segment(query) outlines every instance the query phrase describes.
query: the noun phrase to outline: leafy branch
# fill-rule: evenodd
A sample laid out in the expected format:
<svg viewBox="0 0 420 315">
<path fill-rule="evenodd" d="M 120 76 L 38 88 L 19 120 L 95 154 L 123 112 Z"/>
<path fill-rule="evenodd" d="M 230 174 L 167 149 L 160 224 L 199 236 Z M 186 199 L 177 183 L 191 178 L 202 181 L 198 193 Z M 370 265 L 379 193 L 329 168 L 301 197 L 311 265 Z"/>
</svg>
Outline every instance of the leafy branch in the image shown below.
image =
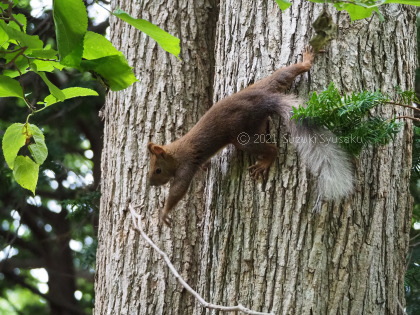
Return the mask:
<svg viewBox="0 0 420 315">
<path fill-rule="evenodd" d="M 27 22 L 26 17 L 22 14 L 14 14 L 13 9 L 18 1 L 0 0 L 0 60 L 4 61 L 0 65 L 0 97 L 19 97 L 29 110 L 24 124 L 16 123 L 9 126 L 4 135 L 2 143 L 3 153 L 10 169 L 12 169 L 15 180 L 23 187 L 35 193 L 40 165 L 44 162 L 48 154 L 42 131 L 36 126 L 29 123 L 30 118 L 34 115 L 54 104 L 63 102 L 71 98 L 83 96 L 98 96 L 97 92 L 88 88 L 73 87 L 62 90 L 50 81 L 47 74 L 56 71 L 62 71 L 65 67 L 75 69 L 82 72 L 91 72 L 114 91 L 125 89 L 138 80 L 135 76 L 124 55 L 111 44 L 104 36 L 87 30 L 88 24 L 87 10 L 82 0 L 53 1 L 53 15 L 56 32 L 56 50 L 47 45 L 36 35 L 31 35 L 26 32 Z M 115 10 L 112 14 L 150 36 L 164 49 L 179 58 L 180 48 L 180 40 L 147 21 L 135 18 L 120 10 Z M 21 77 L 28 72 L 32 72 L 39 76 L 48 88 L 50 94 L 41 101 L 25 93 L 16 77 Z"/>
<path fill-rule="evenodd" d="M 357 20 L 368 18 L 375 12 L 378 14 L 380 19 L 383 20 L 383 17 L 379 10 L 380 6 L 393 3 L 400 4 L 416 6 L 420 6 L 420 1 L 416 0 L 307 0 L 315 3 L 328 3 L 332 4 L 339 11 L 346 11 L 349 15 L 352 21 Z M 289 8 L 292 4 L 290 0 L 275 0 L 281 10 L 285 10 Z"/>
<path fill-rule="evenodd" d="M 24 31 L 25 25 L 20 22 L 15 16 L 16 15 L 12 14 L 12 11 L 14 4 L 12 1 L 6 0 L 1 0 L 0 2 L 7 6 L 5 7 L 7 8 L 0 7 L 1 13 L 0 19 L 7 21 L 12 21 L 16 23 L 19 27 L 22 32 Z"/>
<path fill-rule="evenodd" d="M 357 156 L 366 145 L 385 145 L 389 143 L 401 129 L 402 123 L 395 120 L 403 118 L 415 119 L 414 117 L 408 116 L 401 116 L 388 119 L 376 116 L 372 114 L 372 109 L 382 105 L 391 104 L 406 107 L 417 110 L 415 107 L 391 101 L 389 97 L 379 92 L 365 91 L 348 95 L 342 95 L 332 82 L 325 91 L 318 93 L 313 93 L 306 105 L 293 109 L 293 114 L 292 118 L 301 123 L 327 128 L 337 136 L 337 142 L 350 153 Z M 411 103 L 414 99 L 414 93 L 408 92 L 403 92 L 398 90 L 399 96 L 403 101 Z"/>
</svg>

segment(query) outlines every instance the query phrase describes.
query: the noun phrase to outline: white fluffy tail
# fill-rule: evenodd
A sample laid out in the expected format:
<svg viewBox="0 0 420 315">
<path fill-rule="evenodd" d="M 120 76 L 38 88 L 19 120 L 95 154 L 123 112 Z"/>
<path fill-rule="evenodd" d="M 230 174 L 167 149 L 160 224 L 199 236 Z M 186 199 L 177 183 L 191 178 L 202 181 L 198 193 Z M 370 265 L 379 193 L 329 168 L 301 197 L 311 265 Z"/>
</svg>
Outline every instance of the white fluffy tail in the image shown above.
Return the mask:
<svg viewBox="0 0 420 315">
<path fill-rule="evenodd" d="M 280 105 L 277 111 L 280 116 L 284 119 L 290 133 L 291 141 L 295 145 L 300 156 L 304 161 L 313 175 L 318 178 L 318 192 L 324 199 L 333 200 L 337 200 L 347 196 L 353 192 L 353 169 L 348 154 L 339 146 L 337 137 L 332 133 L 322 127 L 313 126 L 309 126 L 303 122 L 290 121 L 292 106 L 297 107 L 305 102 L 292 95 L 282 95 L 280 99 Z"/>
</svg>

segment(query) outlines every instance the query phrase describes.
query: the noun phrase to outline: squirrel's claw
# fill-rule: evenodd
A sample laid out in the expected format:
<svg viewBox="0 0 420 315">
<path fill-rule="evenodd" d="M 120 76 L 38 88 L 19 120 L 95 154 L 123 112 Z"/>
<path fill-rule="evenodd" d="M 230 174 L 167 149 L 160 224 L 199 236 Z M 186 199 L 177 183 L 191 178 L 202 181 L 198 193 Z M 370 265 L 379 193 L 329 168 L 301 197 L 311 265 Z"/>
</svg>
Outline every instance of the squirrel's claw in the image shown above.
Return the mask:
<svg viewBox="0 0 420 315">
<path fill-rule="evenodd" d="M 250 176 L 255 180 L 257 180 L 261 177 L 263 180 L 267 180 L 268 176 L 268 170 L 269 168 L 264 165 L 260 164 L 256 163 L 258 164 L 253 165 L 248 168 L 250 172 Z"/>
<path fill-rule="evenodd" d="M 314 50 L 312 46 L 308 45 L 304 48 L 303 55 L 303 62 L 306 63 L 310 63 L 308 64 L 312 65 L 314 58 Z"/>
<path fill-rule="evenodd" d="M 159 219 L 160 223 L 163 223 L 170 228 L 172 227 L 172 220 L 167 213 L 163 213 L 163 211 L 162 211 Z"/>
</svg>

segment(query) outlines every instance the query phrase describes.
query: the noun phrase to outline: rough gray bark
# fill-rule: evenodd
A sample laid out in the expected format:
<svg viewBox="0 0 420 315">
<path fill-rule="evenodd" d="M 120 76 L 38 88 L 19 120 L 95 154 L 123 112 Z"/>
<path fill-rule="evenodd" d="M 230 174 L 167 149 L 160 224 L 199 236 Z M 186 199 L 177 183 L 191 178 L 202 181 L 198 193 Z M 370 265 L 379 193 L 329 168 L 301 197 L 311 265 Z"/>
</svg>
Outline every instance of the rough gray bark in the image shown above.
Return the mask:
<svg viewBox="0 0 420 315">
<path fill-rule="evenodd" d="M 210 1 L 168 1 L 161 3 L 154 1 L 144 1 L 134 2 L 126 0 L 115 3 L 133 16 L 146 19 L 181 39 L 182 43 L 181 61 L 163 51 L 155 42 L 123 22 L 111 19 L 112 42 L 128 56 L 129 63 L 134 66 L 140 82 L 125 91 L 109 94 L 104 112 L 105 122 L 104 145 L 102 160 L 102 191 L 97 269 L 95 314 L 161 314 L 171 312 L 178 315 L 193 309 L 194 300 L 180 288 L 175 279 L 168 274 L 168 270 L 152 249 L 148 248 L 133 229 L 127 206 L 130 199 L 133 204 L 145 205 L 143 211 L 147 233 L 171 256 L 181 275 L 193 285 L 196 281 L 201 230 L 198 226 L 202 199 L 193 196 L 202 195 L 203 185 L 199 179 L 173 215 L 174 223 L 173 229 L 158 227 L 158 210 L 162 207 L 168 187 L 147 187 L 148 159 L 147 142 L 166 143 L 172 141 L 186 132 L 211 105 L 213 45 L 208 45 L 213 41 L 215 28 L 212 13 L 215 7 Z"/>
<path fill-rule="evenodd" d="M 279 155 L 266 184 L 253 182 L 245 169 L 254 161 L 229 147 L 213 160 L 209 171 L 197 175 L 188 194 L 172 213 L 173 229 L 159 228 L 157 222 L 158 208 L 162 207 L 168 189 L 146 187 L 146 176 L 148 168 L 147 142 L 167 143 L 184 134 L 198 119 L 211 103 L 244 87 L 279 67 L 301 59 L 301 52 L 311 36 L 310 24 L 322 10 L 322 6 L 310 4 L 306 1 L 294 1 L 290 9 L 281 14 L 274 2 L 228 0 L 221 3 L 218 11 L 215 3 L 199 1 L 171 1 L 161 5 L 144 1 L 136 3 L 126 0 L 117 4 L 133 15 L 148 19 L 182 39 L 182 63 L 166 54 L 153 42 L 123 23 L 113 21 L 111 25 L 114 43 L 126 53 L 142 81 L 124 92 L 110 94 L 105 111 L 105 140 L 102 161 L 102 192 L 97 269 L 95 314 L 208 314 L 176 282 L 164 264 L 133 230 L 127 208 L 127 203 L 142 204 L 147 232 L 158 245 L 168 253 L 181 275 L 209 301 L 220 304 L 243 304 L 255 310 L 286 314 L 401 314 L 398 301 L 404 306 L 403 280 L 411 211 L 411 198 L 408 191 L 411 157 L 411 126 L 407 125 L 390 146 L 366 149 L 355 163 L 356 193 L 341 203 L 323 203 L 319 215 L 312 212 L 317 196 L 313 179 L 297 157 L 293 145 L 286 142 L 281 124 L 274 117 L 271 133 L 278 143 Z M 323 54 L 318 56 L 311 72 L 297 80 L 292 92 L 305 96 L 308 92 L 323 89 L 331 80 L 344 91 L 371 89 L 392 92 L 395 84 L 406 90 L 413 87 L 415 60 L 415 10 L 396 5 L 384 7 L 385 23 L 380 23 L 377 18 L 351 23 L 346 14 L 330 10 L 338 26 L 337 37 Z M 408 114 L 406 110 L 390 106 L 379 111 L 387 117 Z M 215 65 L 211 54 L 215 47 Z M 215 91 L 212 95 L 213 71 Z"/>
</svg>

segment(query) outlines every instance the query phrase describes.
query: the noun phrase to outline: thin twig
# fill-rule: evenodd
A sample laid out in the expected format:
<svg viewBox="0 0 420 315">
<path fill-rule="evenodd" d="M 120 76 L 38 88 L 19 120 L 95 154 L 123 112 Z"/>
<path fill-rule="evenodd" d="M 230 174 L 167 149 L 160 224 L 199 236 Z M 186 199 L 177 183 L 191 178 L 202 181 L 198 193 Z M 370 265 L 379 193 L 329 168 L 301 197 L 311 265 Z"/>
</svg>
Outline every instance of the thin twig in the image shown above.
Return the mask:
<svg viewBox="0 0 420 315">
<path fill-rule="evenodd" d="M 14 50 L 6 51 L 2 51 L 2 53 L 6 54 L 10 53 L 14 53 L 19 51 L 23 49 L 23 47 L 21 47 L 19 48 Z"/>
<path fill-rule="evenodd" d="M 409 268 L 412 256 L 413 250 L 409 248 L 406 259 L 406 265 L 405 270 L 409 270 L 407 269 Z"/>
<path fill-rule="evenodd" d="M 418 242 L 416 243 L 410 244 L 409 247 L 413 247 L 414 248 L 420 245 L 420 242 Z"/>
<path fill-rule="evenodd" d="M 404 308 L 399 300 L 400 299 L 397 299 L 397 303 L 400 309 L 404 315 L 406 315 L 407 314 Z"/>
<path fill-rule="evenodd" d="M 417 234 L 409 240 L 411 242 L 415 240 L 416 238 L 420 237 L 420 233 Z"/>
<path fill-rule="evenodd" d="M 225 306 L 213 304 L 206 301 L 193 289 L 189 286 L 187 282 L 181 277 L 171 262 L 167 254 L 160 249 L 146 234 L 143 229 L 142 224 L 141 216 L 136 213 L 133 206 L 130 203 L 129 208 L 135 229 L 139 231 L 141 235 L 150 246 L 154 248 L 157 253 L 162 256 L 170 270 L 175 277 L 181 284 L 184 288 L 192 294 L 204 308 L 212 309 L 222 311 L 240 311 L 246 314 L 255 315 L 273 315 L 273 313 L 267 313 L 254 311 L 247 308 L 239 304 L 236 306 Z"/>
<path fill-rule="evenodd" d="M 108 11 L 109 14 L 113 15 L 113 12 L 108 9 L 100 3 L 98 2 L 100 1 L 96 1 L 94 2 L 105 10 Z M 104 3 L 106 3 L 105 1 Z"/>
<path fill-rule="evenodd" d="M 418 111 L 420 111 L 420 108 L 419 108 L 412 106 L 398 103 L 390 101 L 385 102 L 388 104 L 395 105 L 408 108 Z"/>
<path fill-rule="evenodd" d="M 27 50 L 28 47 L 24 46 L 26 47 L 21 47 L 21 51 L 18 51 L 20 52 L 15 55 L 17 56 L 14 56 L 12 60 L 11 60 L 5 65 L 8 66 L 10 64 L 14 64 L 15 61 L 19 56 L 24 54 L 25 50 Z"/>
<path fill-rule="evenodd" d="M 395 117 L 395 119 L 409 119 L 420 122 L 420 119 L 418 118 L 413 117 L 409 116 L 397 116 L 399 117 Z"/>
<path fill-rule="evenodd" d="M 24 32 L 24 25 L 22 24 L 14 17 L 12 11 L 14 3 L 10 1 L 8 4 L 9 4 L 8 8 L 7 9 L 7 13 L 10 20 L 15 22 L 19 27 L 22 32 Z"/>
</svg>

